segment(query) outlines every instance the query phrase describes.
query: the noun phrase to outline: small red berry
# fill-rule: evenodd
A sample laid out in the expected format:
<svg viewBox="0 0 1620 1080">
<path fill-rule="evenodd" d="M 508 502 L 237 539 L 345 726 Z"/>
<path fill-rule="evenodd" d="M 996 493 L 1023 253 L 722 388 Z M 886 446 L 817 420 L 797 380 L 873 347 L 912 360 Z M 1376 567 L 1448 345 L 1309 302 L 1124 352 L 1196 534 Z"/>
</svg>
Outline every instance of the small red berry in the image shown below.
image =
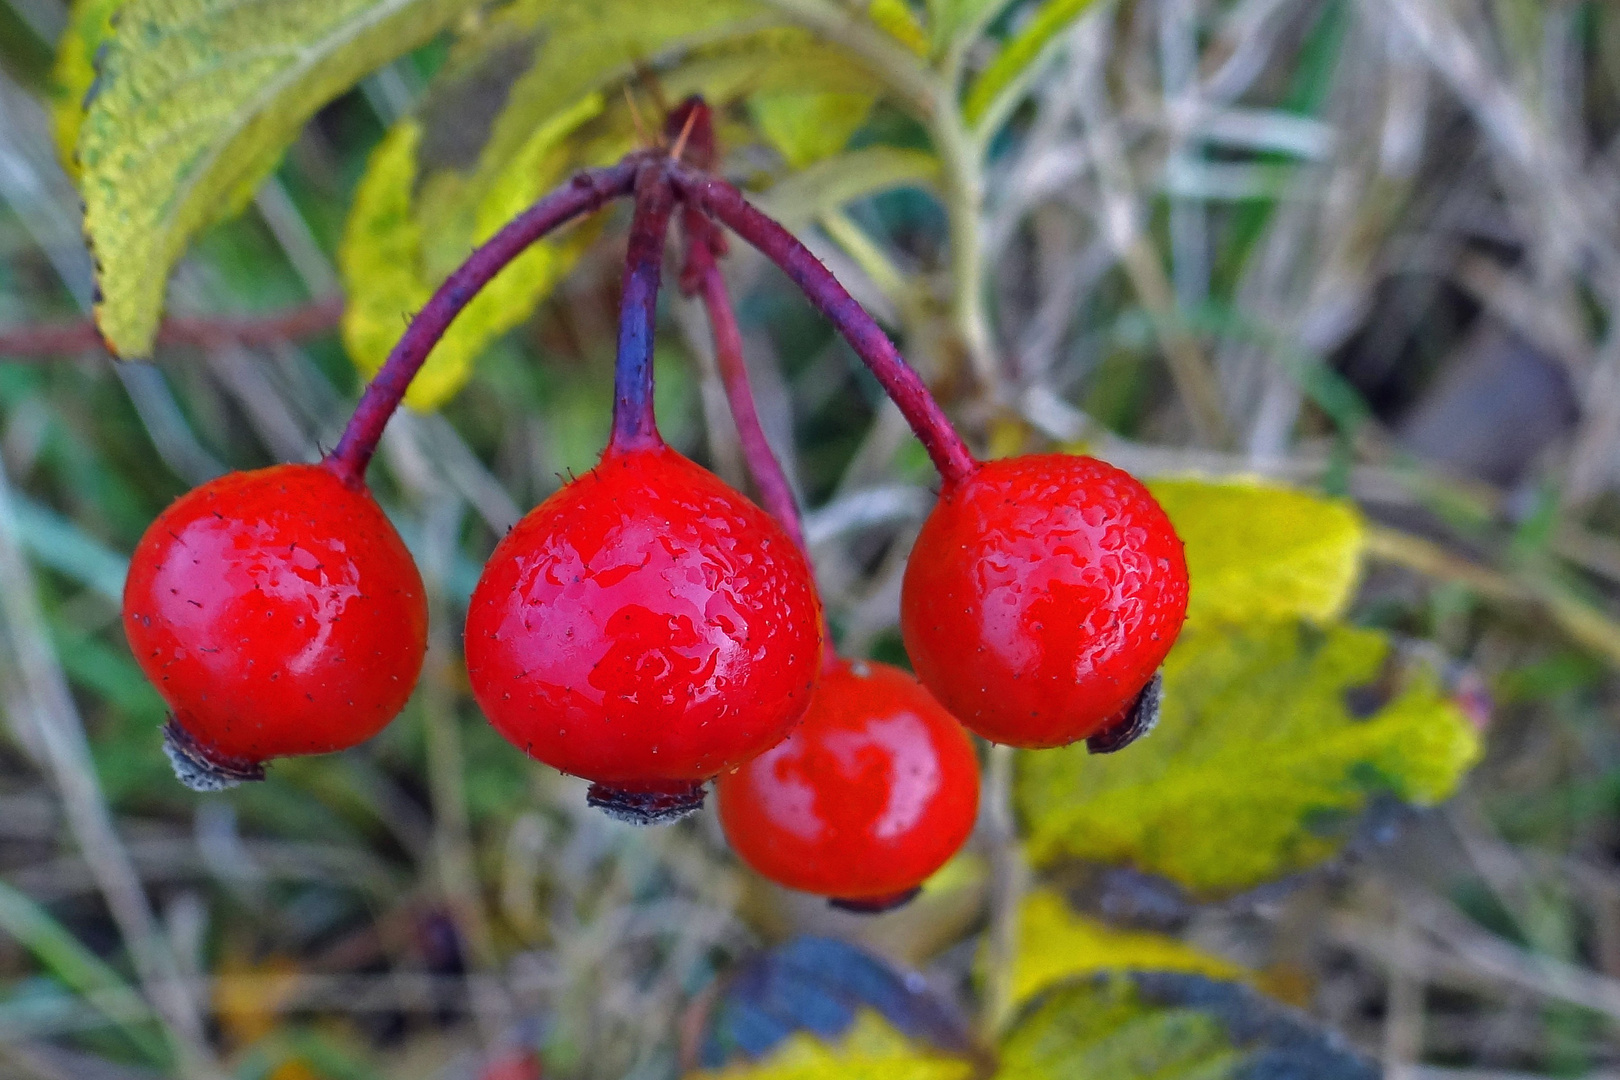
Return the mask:
<svg viewBox="0 0 1620 1080">
<path fill-rule="evenodd" d="M 325 753 L 350 747 L 374 735 L 400 711 L 413 689 L 426 649 L 427 610 L 420 574 L 395 530 L 366 489 L 349 486 L 323 465 L 298 464 L 227 474 L 184 494 L 153 521 L 134 551 L 123 597 L 123 627 L 136 659 L 172 710 L 168 749 L 182 780 L 204 791 L 262 776 L 262 762 L 280 756 Z"/>
<path fill-rule="evenodd" d="M 1058 747 L 1100 732 L 1141 694 L 1170 650 L 1185 619 L 1189 585 L 1182 545 L 1166 515 L 1145 488 L 1131 476 L 1095 459 L 1068 455 L 1040 455 L 990 461 L 946 488 L 917 538 L 902 582 L 901 619 L 903 639 L 919 678 L 965 726 L 992 741 L 1027 748 Z"/>
<path fill-rule="evenodd" d="M 978 806 L 979 773 L 973 746 L 956 720 L 909 674 L 883 663 L 838 661 L 824 670 L 804 722 L 784 741 L 718 781 L 719 814 L 726 836 L 740 858 L 763 876 L 792 888 L 836 898 L 844 906 L 879 911 L 908 896 L 962 846 L 973 828 Z"/>
<path fill-rule="evenodd" d="M 476 699 L 498 732 L 529 755 L 559 770 L 594 781 L 591 802 L 633 820 L 654 820 L 694 809 L 702 800 L 701 783 L 778 743 L 807 709 L 821 659 L 821 612 L 808 564 L 774 519 L 711 474 L 659 442 L 626 450 L 611 446 L 598 466 L 542 503 L 509 532 L 491 557 L 470 601 L 465 645 L 469 676 Z"/>
</svg>

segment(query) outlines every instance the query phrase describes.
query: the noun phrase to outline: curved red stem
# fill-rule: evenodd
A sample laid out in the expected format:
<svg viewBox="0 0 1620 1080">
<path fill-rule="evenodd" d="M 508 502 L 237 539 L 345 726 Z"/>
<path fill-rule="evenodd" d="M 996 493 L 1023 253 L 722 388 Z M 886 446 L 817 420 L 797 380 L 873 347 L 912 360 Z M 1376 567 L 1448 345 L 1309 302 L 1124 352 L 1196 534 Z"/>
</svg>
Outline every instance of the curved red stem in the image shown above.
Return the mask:
<svg viewBox="0 0 1620 1080">
<path fill-rule="evenodd" d="M 411 322 L 364 393 L 336 447 L 327 455 L 324 464 L 351 485 L 360 485 L 386 425 L 403 399 L 409 384 L 458 314 L 494 277 L 531 244 L 572 219 L 597 210 L 610 199 L 628 194 L 645 157 L 637 155 L 609 168 L 584 170 L 511 221 L 481 246 L 445 280 Z"/>
<path fill-rule="evenodd" d="M 728 403 L 737 427 L 744 457 L 757 485 L 763 508 L 777 520 L 801 550 L 805 545 L 800 514 L 791 484 L 760 423 L 744 357 L 741 335 L 725 279 L 716 262 L 716 245 L 724 242 L 717 229 L 697 208 L 688 205 L 682 217 L 687 247 L 683 289 L 701 296 L 711 328 L 718 368 Z"/>
<path fill-rule="evenodd" d="M 979 465 L 915 370 L 909 366 L 881 328 L 813 254 L 784 227 L 751 205 L 736 186 L 674 161 L 667 166 L 678 195 L 731 229 L 777 264 L 836 327 L 895 402 L 926 449 L 948 487 L 963 480 Z"/>
</svg>

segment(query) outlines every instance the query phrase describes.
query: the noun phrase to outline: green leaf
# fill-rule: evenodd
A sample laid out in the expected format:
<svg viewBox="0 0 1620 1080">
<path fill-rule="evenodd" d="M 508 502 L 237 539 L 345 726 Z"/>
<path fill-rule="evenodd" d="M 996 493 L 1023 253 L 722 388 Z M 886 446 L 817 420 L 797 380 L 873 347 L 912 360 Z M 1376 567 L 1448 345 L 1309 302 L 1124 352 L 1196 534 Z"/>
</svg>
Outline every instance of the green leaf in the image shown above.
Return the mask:
<svg viewBox="0 0 1620 1080">
<path fill-rule="evenodd" d="M 957 36 L 977 33 L 1009 0 L 928 0 L 929 29 L 934 52 L 943 51 Z"/>
<path fill-rule="evenodd" d="M 929 36 L 905 0 L 870 0 L 867 10 L 867 16 L 872 22 L 914 53 L 920 56 L 927 56 L 930 49 Z"/>
<path fill-rule="evenodd" d="M 887 191 L 905 187 L 935 188 L 940 178 L 941 168 L 938 159 L 926 151 L 872 145 L 815 164 L 775 185 L 756 200 L 762 208 L 791 229 L 800 229 L 826 212 L 840 208 L 851 202 Z"/>
<path fill-rule="evenodd" d="M 159 321 L 168 273 L 196 231 L 242 207 L 311 114 L 366 73 L 428 40 L 476 0 L 284 0 L 246 5 L 238 0 L 133 0 L 123 8 L 99 64 L 97 83 L 78 140 L 86 230 L 98 262 L 98 321 L 111 346 L 123 356 L 149 352 Z"/>
<path fill-rule="evenodd" d="M 974 1071 L 970 1062 L 940 1055 L 906 1039 L 872 1011 L 859 1013 L 851 1029 L 835 1043 L 829 1044 L 804 1031 L 793 1035 L 761 1062 L 735 1064 L 722 1069 L 689 1074 L 703 1080 L 903 1080 L 969 1080 Z"/>
<path fill-rule="evenodd" d="M 1056 990 L 1014 1027 L 1003 1043 L 997 1080 L 1062 1080 L 1069 1078 L 1107 1078 L 1111 1080 L 1223 1080 L 1234 1075 L 1247 1056 L 1235 1047 L 1217 1019 L 1193 1008 L 1168 1008 L 1141 1000 L 1131 980 L 1118 975 Z"/>
<path fill-rule="evenodd" d="M 839 153 L 865 121 L 876 100 L 869 94 L 787 92 L 755 93 L 749 100 L 749 109 L 757 126 L 793 169 L 800 169 Z"/>
<path fill-rule="evenodd" d="M 1480 754 L 1480 737 L 1461 710 L 1445 696 L 1435 673 L 1422 663 L 1392 664 L 1390 643 L 1378 632 L 1337 625 L 1319 628 L 1295 622 L 1276 622 L 1241 629 L 1189 628 L 1164 665 L 1164 699 L 1160 722 L 1154 733 L 1122 754 L 1095 758 L 1083 746 L 1020 755 L 1017 800 L 1028 825 L 1032 857 L 1043 862 L 1065 855 L 1101 862 L 1128 863 L 1209 895 L 1247 888 L 1327 860 L 1346 842 L 1354 817 L 1374 795 L 1387 793 L 1412 803 L 1431 804 L 1448 796 Z M 1384 700 L 1369 716 L 1353 715 L 1352 698 L 1362 712 Z"/>
<path fill-rule="evenodd" d="M 165 1042 L 151 1026 L 132 1020 L 149 1012 L 144 1000 L 110 967 L 28 896 L 0 881 L 0 931 L 24 947 L 38 963 L 69 988 L 106 1011 L 142 1051 L 155 1060 L 165 1061 L 170 1057 Z"/>
<path fill-rule="evenodd" d="M 1021 30 L 1003 46 L 991 62 L 973 81 L 964 100 L 963 113 L 969 127 L 976 127 L 987 117 L 995 118 L 1001 110 L 999 99 L 1003 94 L 1015 91 L 1039 65 L 1049 58 L 1062 31 L 1090 8 L 1093 0 L 1046 0 Z"/>
<path fill-rule="evenodd" d="M 1042 888 L 1031 893 L 1022 904 L 1019 919 L 1019 938 L 1013 966 L 1012 995 L 1015 1002 L 1025 1002 L 1051 986 L 1083 976 L 1112 971 L 1139 970 L 1182 971 L 1226 980 L 1242 979 L 1245 971 L 1232 963 L 1161 934 L 1119 930 L 1072 911 L 1058 893 Z"/>
<path fill-rule="evenodd" d="M 427 299 L 449 271 L 435 273 L 425 263 L 422 230 L 416 220 L 412 198 L 421 128 L 413 119 L 398 124 L 375 151 L 358 188 L 346 230 L 339 261 L 348 299 L 342 327 L 344 341 L 353 362 L 368 375 L 376 373 L 403 331 L 408 319 Z M 565 241 L 537 243 L 507 266 L 458 316 L 413 381 L 406 399 L 413 408 L 432 409 L 452 397 L 470 377 L 475 361 L 492 340 L 524 321 L 568 270 L 591 231 L 574 230 Z M 465 249 L 483 241 L 562 178 L 569 160 L 560 148 L 573 131 L 600 112 L 602 101 L 592 94 L 535 131 L 514 156 L 514 167 L 499 177 L 477 207 Z"/>
<path fill-rule="evenodd" d="M 74 0 L 67 25 L 58 41 L 56 57 L 52 72 L 51 114 L 58 156 L 69 175 L 76 178 L 78 174 L 77 142 L 85 111 L 85 100 L 95 80 L 94 63 L 97 51 L 112 34 L 113 16 L 128 0 Z"/>
<path fill-rule="evenodd" d="M 1191 585 L 1188 624 L 1216 621 L 1241 622 L 1297 617 L 1326 622 L 1342 613 L 1357 585 L 1365 540 L 1365 524 L 1352 504 L 1261 482 L 1213 482 L 1190 479 L 1161 479 L 1148 482 L 1149 489 L 1167 512 L 1185 544 Z"/>
</svg>

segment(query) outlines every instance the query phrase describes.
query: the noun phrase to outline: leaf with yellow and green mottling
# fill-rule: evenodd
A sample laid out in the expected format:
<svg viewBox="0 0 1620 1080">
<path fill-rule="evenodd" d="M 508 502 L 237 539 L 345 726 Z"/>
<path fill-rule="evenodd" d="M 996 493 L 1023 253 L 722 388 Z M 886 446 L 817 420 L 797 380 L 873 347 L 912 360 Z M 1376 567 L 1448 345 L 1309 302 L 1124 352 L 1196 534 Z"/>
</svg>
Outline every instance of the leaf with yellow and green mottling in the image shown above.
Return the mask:
<svg viewBox="0 0 1620 1080">
<path fill-rule="evenodd" d="M 1250 626 L 1189 628 L 1164 665 L 1164 696 L 1160 722 L 1153 734 L 1117 756 L 1088 756 L 1084 746 L 1020 755 L 1017 800 L 1029 828 L 1031 854 L 1041 862 L 1065 855 L 1102 862 L 1128 863 L 1209 895 L 1241 890 L 1324 861 L 1348 839 L 1349 823 L 1374 795 L 1389 794 L 1418 805 L 1447 798 L 1480 754 L 1480 737 L 1461 710 L 1444 695 L 1437 675 L 1424 664 L 1390 665 L 1391 645 L 1381 633 L 1339 625 L 1320 628 L 1288 620 Z M 1351 713 L 1352 690 L 1360 713 L 1384 700 L 1369 716 Z"/>
<path fill-rule="evenodd" d="M 59 159 L 70 176 L 78 176 L 77 142 L 85 111 L 85 100 L 95 80 L 94 59 L 102 44 L 111 37 L 113 16 L 128 0 L 74 0 L 67 25 L 59 39 L 52 73 L 51 108 L 54 135 Z"/>
<path fill-rule="evenodd" d="M 871 95 L 785 91 L 753 94 L 749 100 L 749 110 L 760 131 L 793 169 L 800 169 L 838 154 L 864 122 L 876 100 Z"/>
<path fill-rule="evenodd" d="M 313 112 L 372 70 L 430 39 L 476 0 L 293 0 L 248 4 L 235 0 L 133 0 L 124 6 L 98 62 L 96 84 L 77 140 L 86 231 L 95 253 L 101 297 L 96 313 L 103 335 L 120 355 L 142 355 L 149 351 L 160 319 L 168 273 L 196 231 L 242 207 Z"/>
<path fill-rule="evenodd" d="M 668 53 L 720 41 L 758 28 L 769 20 L 767 9 L 756 0 L 707 0 L 700 4 L 648 3 L 643 0 L 551 0 L 545 3 L 529 3 L 504 17 L 503 36 L 527 34 L 539 41 L 532 64 L 511 86 L 469 180 L 476 199 L 505 170 L 531 134 L 586 95 L 616 86 L 634 74 L 638 65 L 650 65 Z M 644 108 L 649 108 L 645 92 L 641 93 Z"/>
<path fill-rule="evenodd" d="M 971 1064 L 961 1059 L 942 1056 L 906 1039 L 873 1012 L 862 1011 L 848 1031 L 835 1042 L 827 1043 L 806 1032 L 795 1033 L 760 1062 L 733 1064 L 725 1068 L 688 1074 L 696 1080 L 879 1080 L 969 1080 L 974 1071 Z"/>
<path fill-rule="evenodd" d="M 1169 515 L 1186 547 L 1191 590 L 1188 617 L 1190 625 L 1210 621 L 1243 622 L 1299 616 L 1323 622 L 1342 613 L 1357 585 L 1365 538 L 1364 522 L 1352 504 L 1262 482 L 1218 482 L 1190 479 L 1160 479 L 1147 482 L 1150 490 Z"/>
<path fill-rule="evenodd" d="M 342 326 L 344 342 L 354 363 L 367 375 L 376 373 L 403 332 L 408 318 L 428 299 L 443 277 L 424 266 L 423 235 L 413 213 L 412 192 L 421 127 L 409 119 L 396 126 L 375 151 L 356 193 L 339 259 L 348 299 Z M 525 320 L 572 264 L 588 231 L 576 231 L 568 241 L 537 243 L 507 266 L 457 317 L 413 381 L 406 399 L 413 408 L 434 408 L 455 394 L 470 376 L 475 360 L 493 339 Z M 568 159 L 559 149 L 570 133 L 601 110 L 601 100 L 591 96 L 535 132 L 514 158 L 517 165 L 489 190 L 476 212 L 468 247 L 483 241 L 562 178 Z"/>
<path fill-rule="evenodd" d="M 1002 1043 L 999 1080 L 1227 1080 L 1245 1061 L 1247 1054 L 1234 1047 L 1226 1031 L 1214 1017 L 1193 1008 L 1164 1006 L 1142 1001 L 1129 978 L 1117 976 L 1061 988 L 1051 993 L 1010 1031 Z"/>
<path fill-rule="evenodd" d="M 1013 965 L 1011 989 L 1014 1002 L 1025 1002 L 1052 985 L 1082 976 L 1112 971 L 1139 970 L 1180 971 L 1231 980 L 1243 978 L 1246 973 L 1238 966 L 1162 934 L 1119 930 L 1072 911 L 1059 894 L 1043 888 L 1028 895 L 1020 910 L 1018 943 Z"/>
<path fill-rule="evenodd" d="M 645 5 L 636 0 L 557 0 L 505 7 L 457 44 L 454 76 L 443 91 L 451 107 L 425 110 L 428 146 L 465 143 L 461 131 L 440 139 L 443 126 L 464 124 L 465 109 L 456 107 L 457 94 L 502 95 L 478 149 L 427 155 L 414 212 L 421 231 L 426 264 L 432 273 L 446 273 L 464 254 L 470 217 L 492 190 L 526 169 L 520 153 L 533 134 L 587 100 L 603 100 L 602 114 L 571 138 L 569 156 L 572 166 L 599 165 L 631 149 L 644 135 L 620 90 L 629 89 L 638 101 L 641 128 L 656 123 L 649 89 L 639 84 L 640 70 L 654 73 L 659 94 L 669 102 L 700 93 L 716 108 L 724 139 L 738 143 L 736 128 L 726 129 L 728 104 L 754 94 L 836 95 L 860 117 L 881 85 L 870 71 L 850 56 L 800 28 L 776 25 L 764 7 L 750 0 L 722 0 L 701 5 Z M 832 127 L 814 133 L 825 141 Z"/>
</svg>

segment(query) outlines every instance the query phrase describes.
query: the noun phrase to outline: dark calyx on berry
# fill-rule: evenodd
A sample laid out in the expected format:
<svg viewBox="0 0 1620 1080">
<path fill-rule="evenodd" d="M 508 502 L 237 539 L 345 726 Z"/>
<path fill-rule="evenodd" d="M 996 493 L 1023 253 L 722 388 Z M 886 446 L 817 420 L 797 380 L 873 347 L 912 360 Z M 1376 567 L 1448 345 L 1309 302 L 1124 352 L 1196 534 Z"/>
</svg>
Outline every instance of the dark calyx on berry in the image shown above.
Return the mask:
<svg viewBox="0 0 1620 1080">
<path fill-rule="evenodd" d="M 235 787 L 245 782 L 263 781 L 266 774 L 262 763 L 226 758 L 207 750 L 171 717 L 163 729 L 163 749 L 172 766 L 176 777 L 185 787 L 198 792 L 217 792 Z"/>
<path fill-rule="evenodd" d="M 663 824 L 672 822 L 701 809 L 706 794 L 702 784 L 693 782 L 654 789 L 642 789 L 619 787 L 594 782 L 587 791 L 587 803 L 620 820 L 639 825 Z"/>
<path fill-rule="evenodd" d="M 1158 723 L 1162 702 L 1163 678 L 1162 671 L 1155 674 L 1136 699 L 1111 722 L 1109 726 L 1086 739 L 1087 750 L 1093 754 L 1111 754 L 1124 749 L 1149 734 Z"/>
<path fill-rule="evenodd" d="M 546 500 L 507 534 L 488 561 L 469 605 L 465 641 L 469 681 L 483 713 L 502 736 L 538 761 L 597 784 L 594 803 L 632 820 L 658 820 L 701 804 L 701 783 L 781 742 L 809 707 L 822 653 L 820 609 L 807 561 L 774 520 L 715 476 L 661 443 L 627 450 L 610 447 L 599 465 Z"/>
<path fill-rule="evenodd" d="M 922 890 L 920 885 L 906 890 L 885 896 L 857 898 L 828 898 L 828 905 L 835 909 L 855 914 L 866 915 L 883 914 L 905 906 L 919 896 Z"/>
<path fill-rule="evenodd" d="M 262 778 L 262 763 L 277 757 L 328 753 L 352 747 L 376 733 L 397 715 L 413 689 L 426 651 L 427 607 L 420 574 L 400 538 L 369 492 L 321 464 L 297 464 L 224 475 L 185 494 L 156 518 L 134 550 L 123 596 L 123 627 L 134 657 L 170 709 L 169 755 L 187 785 L 217 789 L 218 785 Z"/>
</svg>

